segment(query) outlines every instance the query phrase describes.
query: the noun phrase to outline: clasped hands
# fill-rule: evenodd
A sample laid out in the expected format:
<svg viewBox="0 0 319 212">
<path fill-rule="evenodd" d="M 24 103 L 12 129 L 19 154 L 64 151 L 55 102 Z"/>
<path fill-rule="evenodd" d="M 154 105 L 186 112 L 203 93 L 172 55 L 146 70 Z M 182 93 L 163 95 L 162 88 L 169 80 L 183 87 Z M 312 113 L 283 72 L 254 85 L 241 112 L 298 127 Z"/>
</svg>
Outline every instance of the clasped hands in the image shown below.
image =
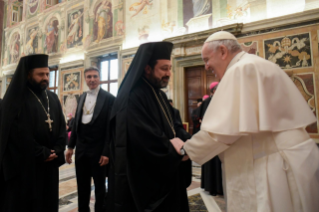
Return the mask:
<svg viewBox="0 0 319 212">
<path fill-rule="evenodd" d="M 177 138 L 174 138 L 170 140 L 170 141 L 174 147 L 177 153 L 181 155 L 181 152 L 180 151 L 184 144 L 185 144 L 181 139 Z M 182 158 L 182 161 L 185 161 L 189 159 L 189 157 L 190 156 L 186 155 Z"/>
<path fill-rule="evenodd" d="M 73 149 L 69 148 L 66 153 L 66 162 L 70 164 L 72 163 L 72 161 Z M 109 162 L 109 158 L 105 156 L 101 156 L 99 162 L 100 166 L 104 166 L 108 164 Z"/>
</svg>

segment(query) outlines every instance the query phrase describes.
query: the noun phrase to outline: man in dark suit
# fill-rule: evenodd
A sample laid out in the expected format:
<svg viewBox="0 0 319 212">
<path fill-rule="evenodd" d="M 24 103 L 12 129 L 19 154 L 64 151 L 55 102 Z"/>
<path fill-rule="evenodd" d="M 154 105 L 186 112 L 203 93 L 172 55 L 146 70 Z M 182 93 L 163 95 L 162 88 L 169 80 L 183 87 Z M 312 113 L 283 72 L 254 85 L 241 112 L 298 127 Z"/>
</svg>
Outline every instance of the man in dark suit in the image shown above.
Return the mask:
<svg viewBox="0 0 319 212">
<path fill-rule="evenodd" d="M 100 70 L 94 67 L 89 67 L 84 72 L 86 83 L 90 90 L 81 95 L 75 117 L 75 121 L 73 127 L 71 137 L 66 155 L 66 161 L 71 164 L 72 160 L 73 150 L 76 145 L 75 163 L 77 180 L 78 192 L 78 200 L 79 212 L 90 212 L 89 205 L 91 189 L 91 176 L 94 180 L 95 190 L 95 212 L 100 212 L 104 210 L 103 207 L 104 197 L 106 193 L 105 182 L 105 166 L 109 161 L 108 155 L 109 147 L 109 118 L 115 97 L 109 93 L 100 88 Z"/>
</svg>

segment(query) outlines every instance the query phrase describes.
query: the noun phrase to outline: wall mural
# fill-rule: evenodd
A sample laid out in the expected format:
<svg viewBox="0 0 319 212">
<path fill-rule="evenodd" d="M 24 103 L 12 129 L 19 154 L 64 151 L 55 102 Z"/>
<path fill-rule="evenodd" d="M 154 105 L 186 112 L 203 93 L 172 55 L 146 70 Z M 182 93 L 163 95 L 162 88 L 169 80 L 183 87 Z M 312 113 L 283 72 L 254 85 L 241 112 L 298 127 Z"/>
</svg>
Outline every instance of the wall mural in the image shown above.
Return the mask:
<svg viewBox="0 0 319 212">
<path fill-rule="evenodd" d="M 36 13 L 39 6 L 39 0 L 27 0 L 26 2 L 28 9 L 30 15 L 34 15 Z"/>
<path fill-rule="evenodd" d="M 84 8 L 76 10 L 68 14 L 68 19 L 67 38 L 67 48 L 73 48 L 73 47 L 82 45 L 83 33 L 83 12 Z"/>
<path fill-rule="evenodd" d="M 20 34 L 17 32 L 16 31 L 13 35 L 9 44 L 9 53 L 10 51 L 9 60 L 9 64 L 16 63 L 18 62 L 20 55 Z"/>
<path fill-rule="evenodd" d="M 94 42 L 98 43 L 103 39 L 107 38 L 112 37 L 113 33 L 113 19 L 112 6 L 111 2 L 107 0 L 103 0 L 100 4 L 98 4 L 94 11 L 95 16 L 94 21 L 94 27 L 93 31 L 94 37 Z"/>
<path fill-rule="evenodd" d="M 264 44 L 265 58 L 270 61 L 275 63 L 283 69 L 291 69 L 307 67 L 312 67 L 312 58 L 310 36 L 309 32 L 304 34 L 300 34 L 276 38 L 274 39 L 264 40 Z"/>
<path fill-rule="evenodd" d="M 44 37 L 45 37 L 44 41 L 44 45 L 45 53 L 49 54 L 53 53 L 57 53 L 58 51 L 59 34 L 59 30 L 58 27 L 59 23 L 57 19 L 56 18 L 52 18 L 48 23 L 46 27 L 45 28 L 45 33 Z"/>
<path fill-rule="evenodd" d="M 228 0 L 221 12 L 221 13 L 223 17 L 219 18 L 216 22 L 217 27 L 218 26 L 221 26 L 235 23 L 242 22 L 248 22 L 250 19 L 250 4 L 245 0 L 239 0 L 234 2 L 233 0 Z"/>
<path fill-rule="evenodd" d="M 27 36 L 25 48 L 25 54 L 28 55 L 38 53 L 38 35 L 39 27 L 37 26 L 32 28 L 27 31 Z"/>
<path fill-rule="evenodd" d="M 151 8 L 153 4 L 152 1 L 154 0 L 141 0 L 136 2 L 135 2 L 129 6 L 129 8 L 130 18 L 134 18 L 132 17 L 136 16 L 141 13 L 144 14 L 148 14 L 149 12 L 149 8 Z"/>
<path fill-rule="evenodd" d="M 190 33 L 192 32 L 199 31 L 207 29 L 211 27 L 211 23 L 212 15 L 211 17 L 212 11 L 212 1 L 208 0 L 183 0 L 183 19 L 184 27 L 188 30 L 186 31 Z"/>
</svg>

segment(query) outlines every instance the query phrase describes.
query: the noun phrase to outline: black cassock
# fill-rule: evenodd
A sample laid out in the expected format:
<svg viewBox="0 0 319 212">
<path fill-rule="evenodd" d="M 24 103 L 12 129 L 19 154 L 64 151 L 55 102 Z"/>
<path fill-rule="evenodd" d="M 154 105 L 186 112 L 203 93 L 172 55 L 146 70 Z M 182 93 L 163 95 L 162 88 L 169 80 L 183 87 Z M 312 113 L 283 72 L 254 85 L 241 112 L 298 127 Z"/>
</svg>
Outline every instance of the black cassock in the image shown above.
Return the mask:
<svg viewBox="0 0 319 212">
<path fill-rule="evenodd" d="M 131 91 L 126 109 L 117 114 L 114 138 L 115 144 L 113 144 L 112 153 L 115 160 L 110 163 L 115 163 L 116 169 L 111 164 L 109 180 L 109 211 L 116 212 L 121 212 L 149 211 L 158 212 L 189 212 L 187 194 L 186 188 L 191 184 L 191 161 L 181 162 L 182 156 L 178 155 L 170 142 L 174 135 L 158 101 L 160 101 L 165 111 L 173 117 L 175 116 L 173 108 L 170 106 L 165 93 L 154 87 L 158 100 L 149 85 L 141 78 L 136 84 L 135 88 Z M 182 123 L 175 118 L 174 125 L 177 137 L 185 140 L 190 137 L 183 128 Z M 125 151 L 122 144 L 127 145 L 127 150 Z M 127 174 L 121 174 L 122 171 Z"/>
<path fill-rule="evenodd" d="M 16 117 L 15 117 L 10 130 L 7 144 L 1 166 L 1 188 L 5 188 L 1 192 L 0 207 L 0 211 L 13 212 L 18 212 L 22 211 L 31 212 L 58 212 L 58 206 L 59 167 L 65 163 L 64 154 L 65 146 L 66 126 L 60 103 L 57 95 L 47 90 L 50 104 L 50 116 L 53 121 L 52 126 L 52 133 L 49 129 L 49 125 L 45 122 L 47 116 L 41 105 L 33 94 L 27 89 L 23 106 Z M 44 91 L 36 94 L 47 111 L 47 99 Z M 50 162 L 44 162 L 51 154 L 50 150 L 54 150 L 59 157 Z"/>
<path fill-rule="evenodd" d="M 214 158 L 202 165 L 201 182 L 201 188 L 205 189 L 205 191 L 207 191 L 212 195 L 223 195 L 222 177 L 221 162 L 218 156 L 215 156 Z M 198 109 L 199 119 L 203 119 L 203 118 L 208 107 L 211 101 L 212 97 L 210 97 L 203 101 L 203 102 Z M 200 130 L 198 129 L 197 133 Z"/>
</svg>

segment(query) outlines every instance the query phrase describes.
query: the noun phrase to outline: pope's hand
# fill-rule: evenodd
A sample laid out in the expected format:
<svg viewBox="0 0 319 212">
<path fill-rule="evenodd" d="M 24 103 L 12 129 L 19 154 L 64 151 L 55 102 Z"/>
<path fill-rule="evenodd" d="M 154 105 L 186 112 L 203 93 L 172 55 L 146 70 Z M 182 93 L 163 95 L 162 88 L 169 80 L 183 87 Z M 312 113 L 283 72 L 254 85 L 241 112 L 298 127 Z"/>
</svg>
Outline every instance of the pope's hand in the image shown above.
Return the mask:
<svg viewBox="0 0 319 212">
<path fill-rule="evenodd" d="M 105 156 L 101 156 L 99 163 L 101 167 L 102 166 L 107 165 L 109 162 L 109 158 Z"/>
<path fill-rule="evenodd" d="M 66 162 L 70 164 L 72 163 L 72 161 L 73 149 L 69 148 L 66 153 Z"/>
<path fill-rule="evenodd" d="M 177 153 L 181 155 L 180 149 L 181 149 L 184 144 L 184 142 L 180 139 L 178 138 L 174 138 L 170 140 L 170 141 L 174 147 Z"/>
</svg>

